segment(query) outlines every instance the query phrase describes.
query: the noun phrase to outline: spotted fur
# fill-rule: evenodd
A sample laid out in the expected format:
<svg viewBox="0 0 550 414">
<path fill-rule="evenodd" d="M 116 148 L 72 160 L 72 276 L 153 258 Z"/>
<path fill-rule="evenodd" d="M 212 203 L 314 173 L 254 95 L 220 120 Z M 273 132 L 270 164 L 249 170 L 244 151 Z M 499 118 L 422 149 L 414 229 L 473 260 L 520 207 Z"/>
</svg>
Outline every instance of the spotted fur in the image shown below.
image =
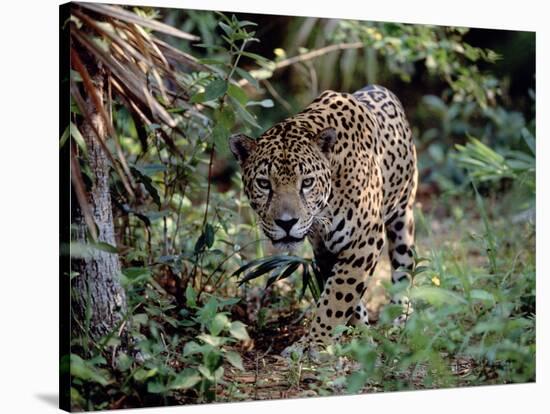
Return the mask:
<svg viewBox="0 0 550 414">
<path fill-rule="evenodd" d="M 411 131 L 400 102 L 392 92 L 381 86 L 370 85 L 352 94 L 325 91 L 301 112 L 275 125 L 256 140 L 240 135 L 231 137 L 230 146 L 241 166 L 245 192 L 258 216 L 262 229 L 275 245 L 287 249 L 308 238 L 313 247 L 317 265 L 326 280 L 308 336 L 302 340 L 308 345 L 329 343 L 335 326 L 345 324 L 350 320 L 366 322 L 368 317 L 361 299 L 366 291 L 368 277 L 373 275 L 384 244 L 388 241 L 394 284 L 408 277 L 407 273 L 397 269 L 411 267 L 413 262 L 414 222 L 412 209 L 417 183 L 416 154 Z M 395 298 L 402 303 L 407 304 L 406 298 Z"/>
</svg>

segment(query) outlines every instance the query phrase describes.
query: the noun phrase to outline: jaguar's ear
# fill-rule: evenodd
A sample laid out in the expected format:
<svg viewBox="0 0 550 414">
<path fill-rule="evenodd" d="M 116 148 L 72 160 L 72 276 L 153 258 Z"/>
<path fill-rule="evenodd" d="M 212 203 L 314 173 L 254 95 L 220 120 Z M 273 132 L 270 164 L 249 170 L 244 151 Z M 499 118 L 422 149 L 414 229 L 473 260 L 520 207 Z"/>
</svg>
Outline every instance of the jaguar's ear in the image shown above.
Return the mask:
<svg viewBox="0 0 550 414">
<path fill-rule="evenodd" d="M 317 134 L 314 140 L 320 148 L 323 153 L 328 156 L 331 152 L 333 148 L 336 141 L 337 136 L 336 129 L 330 127 L 323 130 Z"/>
<path fill-rule="evenodd" d="M 239 164 L 243 165 L 250 155 L 256 146 L 256 142 L 251 138 L 243 134 L 235 134 L 230 137 L 229 141 L 229 145 L 232 152 L 239 163 Z"/>
</svg>

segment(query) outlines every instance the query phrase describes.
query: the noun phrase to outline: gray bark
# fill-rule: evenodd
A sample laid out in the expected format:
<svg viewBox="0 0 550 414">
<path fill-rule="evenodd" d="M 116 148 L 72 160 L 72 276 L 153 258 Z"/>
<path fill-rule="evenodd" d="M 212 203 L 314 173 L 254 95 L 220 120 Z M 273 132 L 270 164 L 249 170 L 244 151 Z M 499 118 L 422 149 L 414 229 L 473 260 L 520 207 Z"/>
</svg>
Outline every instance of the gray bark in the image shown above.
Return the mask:
<svg viewBox="0 0 550 414">
<path fill-rule="evenodd" d="M 126 293 L 120 283 L 119 276 L 121 268 L 118 254 L 93 249 L 91 256 L 80 259 L 73 259 L 71 266 L 72 270 L 80 274 L 73 278 L 71 300 L 72 305 L 73 333 L 83 334 L 94 342 L 113 332 L 115 338 L 121 333 L 122 347 L 126 345 L 126 330 L 123 323 L 123 319 L 127 311 Z M 88 122 L 84 121 L 79 127 L 87 146 L 88 160 L 93 182 L 88 195 L 89 206 L 97 227 L 98 241 L 116 246 L 109 181 L 110 163 L 103 150 L 97 141 L 94 130 Z M 87 228 L 80 208 L 76 205 L 72 210 L 73 240 L 82 243 L 87 242 Z M 97 111 L 90 97 L 86 97 L 86 105 L 92 121 L 102 140 L 106 138 L 106 126 L 101 116 Z M 104 94 L 104 80 L 100 70 L 92 79 L 103 100 Z M 72 203 L 77 204 L 76 197 L 72 197 Z"/>
</svg>

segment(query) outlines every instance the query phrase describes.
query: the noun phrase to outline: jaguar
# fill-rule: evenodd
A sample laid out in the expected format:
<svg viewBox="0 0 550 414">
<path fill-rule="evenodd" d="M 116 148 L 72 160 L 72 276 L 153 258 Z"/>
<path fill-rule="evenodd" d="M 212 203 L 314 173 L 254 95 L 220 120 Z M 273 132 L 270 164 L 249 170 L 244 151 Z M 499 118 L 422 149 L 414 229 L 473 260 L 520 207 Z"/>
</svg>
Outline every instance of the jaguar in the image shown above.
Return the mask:
<svg viewBox="0 0 550 414">
<path fill-rule="evenodd" d="M 391 282 L 410 281 L 410 270 L 413 266 L 413 251 L 415 228 L 413 208 L 418 179 L 415 148 L 411 130 L 401 103 L 394 93 L 380 85 L 369 85 L 352 94 L 326 90 L 302 111 L 274 125 L 255 140 L 241 133 L 230 137 L 229 146 L 240 166 L 244 191 L 263 231 L 277 249 L 291 251 L 307 238 L 312 247 L 317 268 L 325 280 L 324 288 L 318 300 L 308 333 L 287 350 L 314 351 L 336 340 L 335 326 L 348 324 L 368 324 L 367 308 L 363 301 L 369 278 L 373 275 L 386 243 L 392 268 Z M 412 310 L 409 300 L 402 294 L 396 294 L 391 301 L 402 306 L 403 312 L 394 322 L 401 324 Z"/>
</svg>

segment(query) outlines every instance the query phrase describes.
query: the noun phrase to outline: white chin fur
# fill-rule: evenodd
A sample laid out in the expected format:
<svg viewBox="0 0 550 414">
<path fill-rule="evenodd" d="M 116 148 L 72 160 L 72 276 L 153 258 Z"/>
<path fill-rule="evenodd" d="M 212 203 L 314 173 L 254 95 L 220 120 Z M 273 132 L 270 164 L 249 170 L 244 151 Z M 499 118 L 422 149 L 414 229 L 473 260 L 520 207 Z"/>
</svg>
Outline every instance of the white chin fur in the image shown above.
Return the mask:
<svg viewBox="0 0 550 414">
<path fill-rule="evenodd" d="M 278 252 L 283 253 L 289 252 L 290 253 L 294 252 L 295 250 L 299 248 L 303 241 L 299 241 L 301 242 L 281 243 L 276 243 L 272 242 L 272 245 Z"/>
</svg>

